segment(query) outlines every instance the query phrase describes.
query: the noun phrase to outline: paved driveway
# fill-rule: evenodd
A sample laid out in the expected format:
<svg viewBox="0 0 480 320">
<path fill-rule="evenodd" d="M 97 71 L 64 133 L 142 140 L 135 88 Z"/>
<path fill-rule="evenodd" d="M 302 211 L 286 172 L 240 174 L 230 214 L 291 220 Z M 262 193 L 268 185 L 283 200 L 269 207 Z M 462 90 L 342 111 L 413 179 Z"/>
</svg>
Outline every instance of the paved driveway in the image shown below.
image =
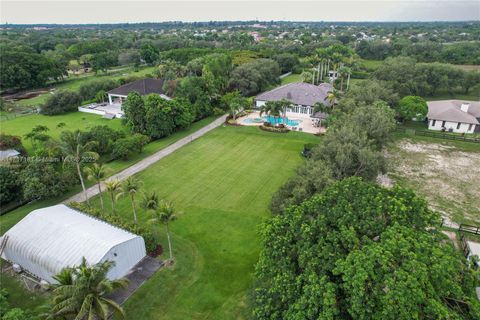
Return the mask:
<svg viewBox="0 0 480 320">
<path fill-rule="evenodd" d="M 160 150 L 118 173 L 111 176 L 105 181 L 117 180 L 123 180 L 143 170 L 187 144 L 196 139 L 202 136 L 206 133 L 218 127 L 224 123 L 227 116 L 224 115 L 206 126 L 198 130 L 190 135 L 183 138 L 165 148 Z M 64 201 L 64 203 L 75 202 L 81 202 L 85 201 L 85 196 L 83 192 L 80 192 Z M 88 199 L 99 193 L 98 186 L 94 185 L 86 190 Z M 102 191 L 104 186 L 102 182 Z"/>
</svg>

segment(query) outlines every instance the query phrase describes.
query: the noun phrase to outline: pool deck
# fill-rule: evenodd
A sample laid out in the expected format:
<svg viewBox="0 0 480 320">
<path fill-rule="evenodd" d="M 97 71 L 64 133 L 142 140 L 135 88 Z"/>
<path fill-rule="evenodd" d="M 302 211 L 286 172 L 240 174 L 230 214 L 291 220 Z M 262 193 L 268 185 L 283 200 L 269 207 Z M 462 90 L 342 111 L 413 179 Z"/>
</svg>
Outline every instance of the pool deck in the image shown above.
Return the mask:
<svg viewBox="0 0 480 320">
<path fill-rule="evenodd" d="M 313 134 L 320 133 L 325 133 L 325 127 L 315 127 L 313 123 L 314 122 L 311 117 L 306 115 L 304 116 L 289 116 L 287 115 L 288 119 L 295 121 L 300 121 L 299 126 L 291 126 L 287 125 L 287 127 L 293 131 L 300 131 Z M 244 120 L 251 119 L 260 118 L 260 115 L 258 111 L 255 111 L 245 116 L 241 117 L 237 119 L 237 123 L 242 125 L 249 126 L 259 126 L 264 123 L 257 123 L 253 122 L 249 123 L 245 123 Z M 298 129 L 301 128 L 301 130 Z"/>
</svg>

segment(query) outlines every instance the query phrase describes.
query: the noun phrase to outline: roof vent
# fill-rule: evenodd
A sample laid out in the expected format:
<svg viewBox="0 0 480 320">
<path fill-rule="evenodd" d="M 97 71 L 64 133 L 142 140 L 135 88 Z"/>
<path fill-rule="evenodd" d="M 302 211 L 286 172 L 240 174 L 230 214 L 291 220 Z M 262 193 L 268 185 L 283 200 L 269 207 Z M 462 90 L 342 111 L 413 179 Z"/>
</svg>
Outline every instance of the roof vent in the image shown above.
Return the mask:
<svg viewBox="0 0 480 320">
<path fill-rule="evenodd" d="M 461 107 L 461 111 L 465 112 L 467 113 L 469 109 L 470 105 L 469 103 L 464 103 L 466 102 L 462 103 Z"/>
</svg>

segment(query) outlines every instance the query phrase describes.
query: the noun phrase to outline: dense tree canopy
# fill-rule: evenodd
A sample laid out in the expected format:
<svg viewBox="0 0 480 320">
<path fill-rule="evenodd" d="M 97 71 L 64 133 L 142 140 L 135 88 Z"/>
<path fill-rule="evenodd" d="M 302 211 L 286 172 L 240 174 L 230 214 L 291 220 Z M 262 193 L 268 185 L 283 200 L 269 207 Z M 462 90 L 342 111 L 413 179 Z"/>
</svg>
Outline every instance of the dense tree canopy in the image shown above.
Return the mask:
<svg viewBox="0 0 480 320">
<path fill-rule="evenodd" d="M 254 295 L 254 316 L 258 319 L 426 319 L 452 318 L 473 319 L 480 317 L 480 306 L 474 291 L 476 280 L 460 253 L 436 231 L 427 227 L 439 225 L 439 216 L 428 209 L 427 203 L 409 190 L 398 187 L 385 189 L 375 184 L 364 182 L 356 177 L 338 182 L 299 206 L 290 208 L 282 215 L 273 216 L 262 228 L 263 241 L 264 245 L 256 269 L 257 282 Z M 462 307 L 457 307 L 448 301 L 458 301 Z"/>
</svg>

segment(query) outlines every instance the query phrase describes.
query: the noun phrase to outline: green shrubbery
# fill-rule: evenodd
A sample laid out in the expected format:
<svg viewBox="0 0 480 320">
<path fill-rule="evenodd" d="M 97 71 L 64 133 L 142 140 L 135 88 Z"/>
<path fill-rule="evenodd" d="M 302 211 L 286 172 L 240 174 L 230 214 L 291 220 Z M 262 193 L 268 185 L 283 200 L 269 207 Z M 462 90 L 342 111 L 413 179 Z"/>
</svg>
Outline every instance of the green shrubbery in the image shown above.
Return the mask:
<svg viewBox="0 0 480 320">
<path fill-rule="evenodd" d="M 48 97 L 44 105 L 41 106 L 40 111 L 42 114 L 49 115 L 54 115 L 61 114 L 78 110 L 78 106 L 80 106 L 83 100 L 80 94 L 73 91 L 66 90 L 62 91 L 59 91 Z"/>
</svg>

